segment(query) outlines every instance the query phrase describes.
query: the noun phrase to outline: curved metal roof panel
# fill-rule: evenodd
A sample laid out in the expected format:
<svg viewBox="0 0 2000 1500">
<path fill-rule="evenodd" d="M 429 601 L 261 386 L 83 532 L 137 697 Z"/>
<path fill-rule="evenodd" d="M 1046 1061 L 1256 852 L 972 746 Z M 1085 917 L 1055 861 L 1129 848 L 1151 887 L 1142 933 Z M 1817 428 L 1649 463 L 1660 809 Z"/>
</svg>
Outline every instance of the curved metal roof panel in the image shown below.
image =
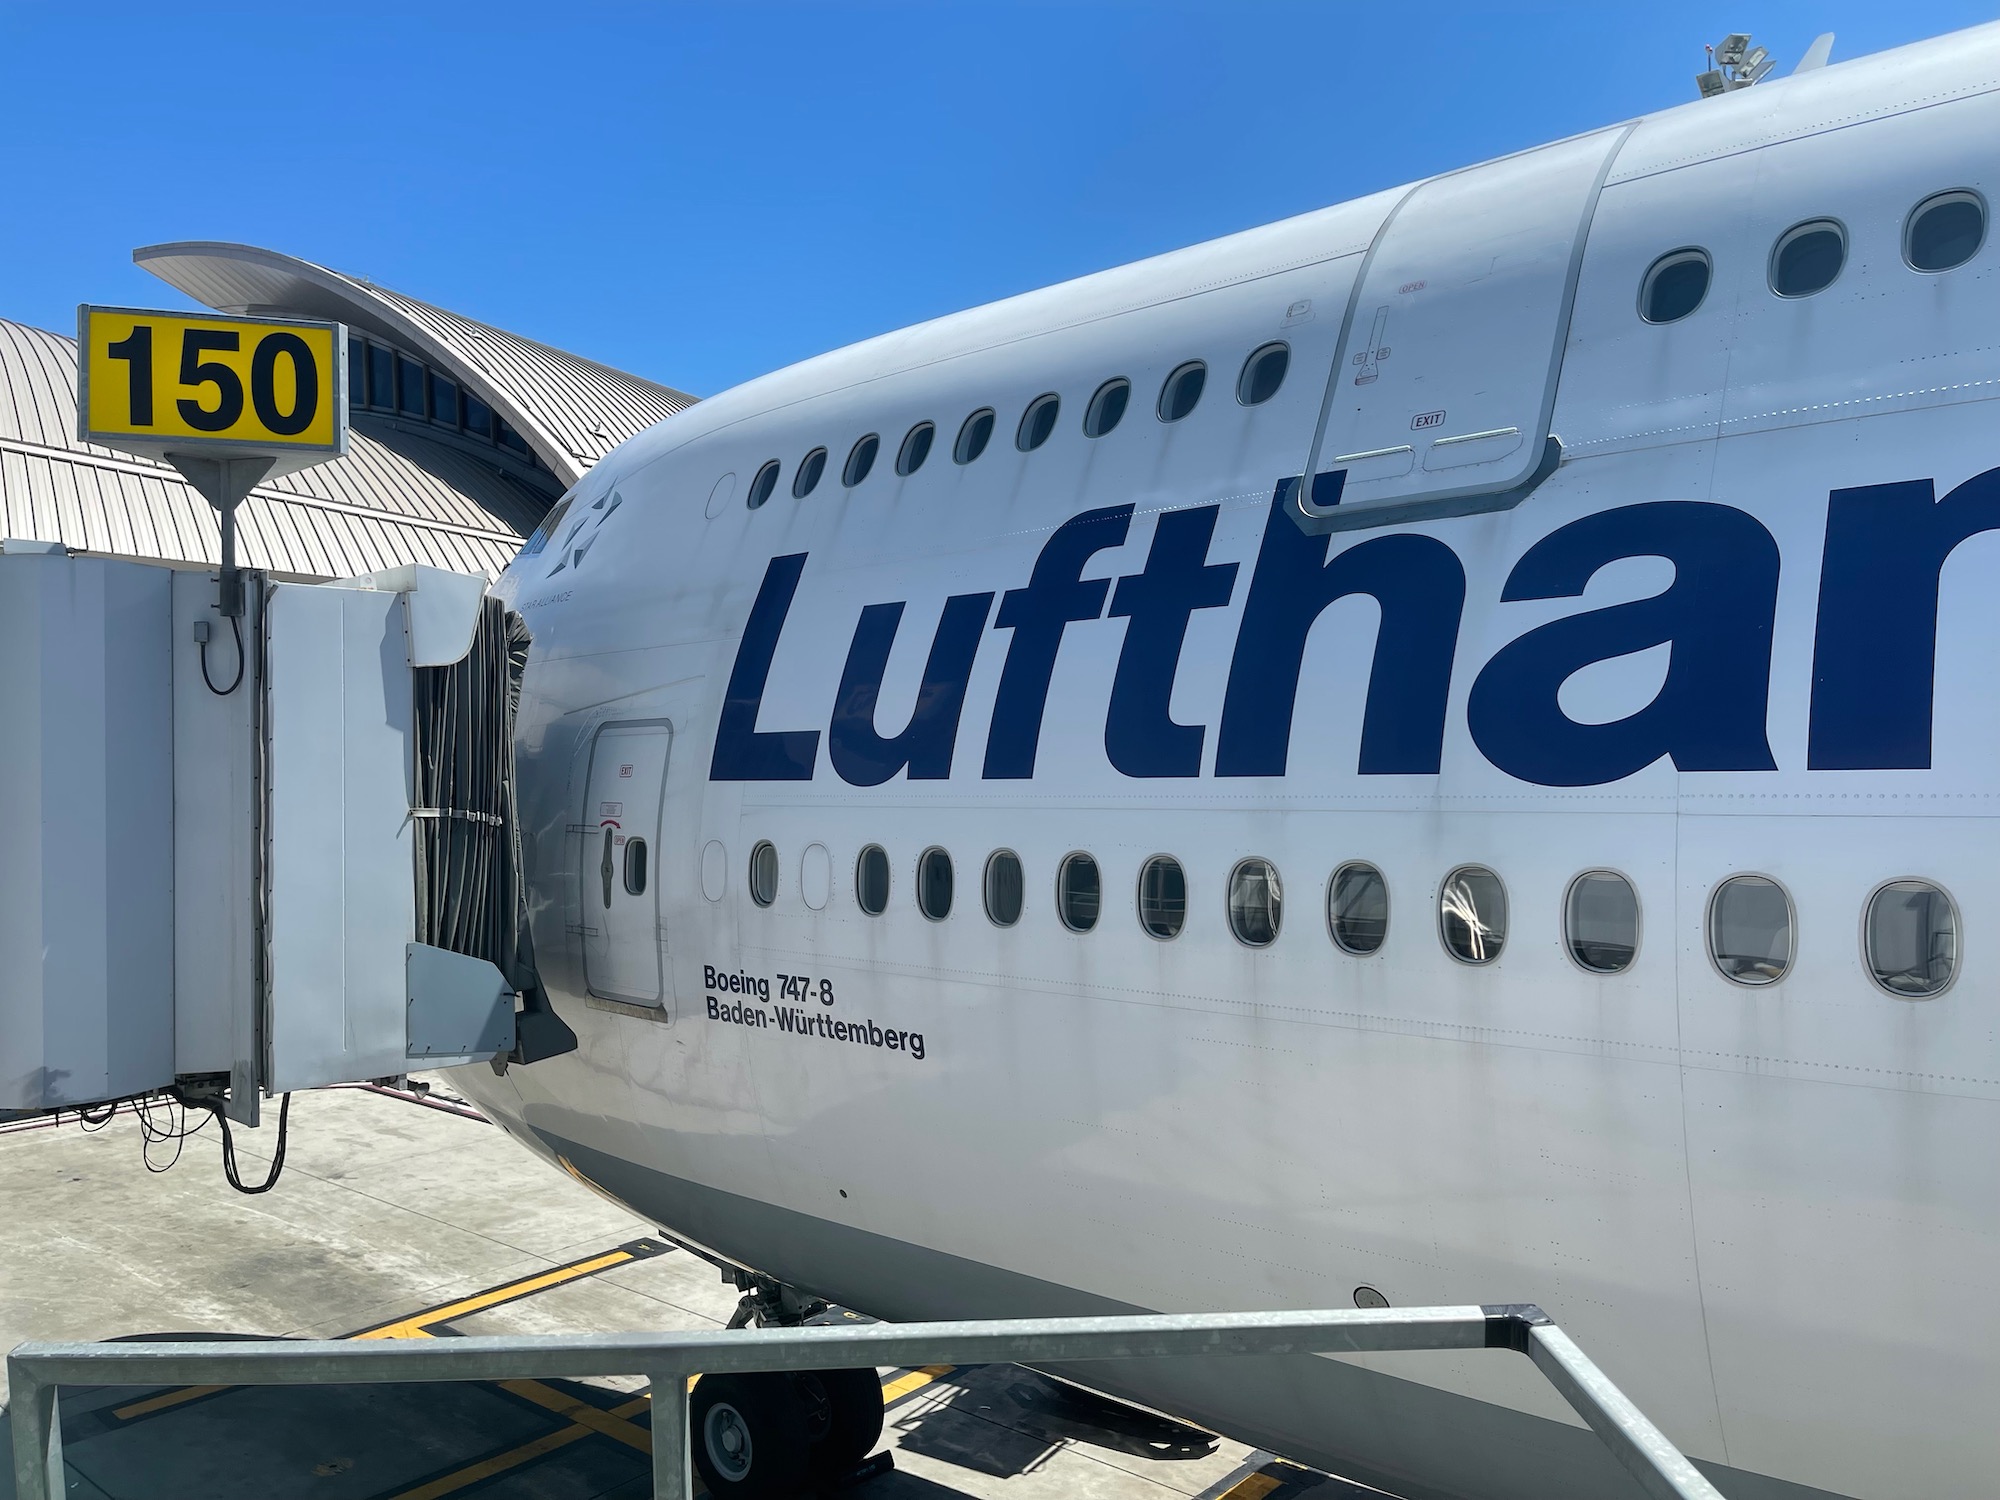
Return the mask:
<svg viewBox="0 0 2000 1500">
<path fill-rule="evenodd" d="M 546 511 L 547 498 L 466 451 L 410 433 L 354 430 L 347 456 L 260 485 L 239 509 L 239 555 L 245 565 L 306 577 L 342 577 L 414 561 L 473 574 L 502 569 Z M 0 536 L 56 541 L 81 550 L 200 564 L 220 561 L 217 513 L 174 470 L 159 463 L 81 442 L 75 436 L 78 355 L 75 341 L 61 335 L 0 319 Z"/>
<path fill-rule="evenodd" d="M 179 242 L 136 249 L 133 260 L 191 297 L 219 311 L 272 313 L 343 321 L 422 356 L 452 374 L 514 426 L 567 488 L 618 443 L 695 402 L 696 397 L 478 322 L 343 273 L 270 250 L 223 242 Z"/>
</svg>

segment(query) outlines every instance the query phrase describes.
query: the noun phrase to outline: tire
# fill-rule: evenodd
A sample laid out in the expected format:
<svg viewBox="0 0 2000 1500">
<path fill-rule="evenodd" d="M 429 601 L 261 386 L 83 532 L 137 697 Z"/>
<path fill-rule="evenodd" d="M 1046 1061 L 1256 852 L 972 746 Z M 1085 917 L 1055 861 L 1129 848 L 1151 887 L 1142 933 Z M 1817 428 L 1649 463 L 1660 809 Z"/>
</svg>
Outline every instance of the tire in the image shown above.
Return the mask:
<svg viewBox="0 0 2000 1500">
<path fill-rule="evenodd" d="M 795 1500 L 811 1478 L 807 1404 L 793 1378 L 780 1374 L 703 1376 L 690 1397 L 689 1424 L 693 1462 L 710 1494 L 720 1500 Z"/>
<path fill-rule="evenodd" d="M 878 1442 L 884 1425 L 884 1410 L 880 1378 L 873 1368 L 808 1372 L 797 1376 L 807 1414 L 807 1430 L 811 1441 L 810 1466 L 814 1477 L 830 1481 L 846 1476 L 866 1458 Z"/>
</svg>

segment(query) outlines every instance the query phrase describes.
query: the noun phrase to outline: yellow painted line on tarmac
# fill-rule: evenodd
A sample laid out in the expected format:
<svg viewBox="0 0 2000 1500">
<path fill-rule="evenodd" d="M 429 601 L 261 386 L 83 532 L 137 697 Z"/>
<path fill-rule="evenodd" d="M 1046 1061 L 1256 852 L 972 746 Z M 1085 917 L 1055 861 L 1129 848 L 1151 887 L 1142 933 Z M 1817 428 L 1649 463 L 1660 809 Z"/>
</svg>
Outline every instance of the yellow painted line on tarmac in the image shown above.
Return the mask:
<svg viewBox="0 0 2000 1500">
<path fill-rule="evenodd" d="M 567 1418 L 579 1426 L 603 1433 L 628 1446 L 650 1455 L 652 1448 L 651 1432 L 577 1397 L 572 1397 L 535 1380 L 510 1380 L 499 1383 L 501 1388 Z"/>
<path fill-rule="evenodd" d="M 495 1286 L 474 1294 L 425 1309 L 389 1322 L 344 1335 L 348 1339 L 365 1340 L 435 1337 L 431 1331 L 435 1326 L 556 1287 L 611 1268 L 650 1257 L 644 1249 L 625 1245 L 614 1250 Z M 174 1389 L 113 1410 L 118 1420 L 128 1421 L 230 1389 L 225 1386 L 202 1386 Z"/>
<path fill-rule="evenodd" d="M 129 1420 L 222 1391 L 230 1388 L 225 1386 L 196 1386 L 176 1389 L 115 1409 L 112 1415 L 121 1420 Z"/>
<path fill-rule="evenodd" d="M 921 1368 L 884 1383 L 882 1393 L 883 1401 L 886 1406 L 947 1375 L 953 1373 L 956 1367 L 951 1365 L 934 1365 Z"/>
<path fill-rule="evenodd" d="M 1223 1494 L 1218 1500 L 1263 1500 L 1285 1482 L 1280 1478 L 1259 1470 L 1247 1476 Z"/>
<path fill-rule="evenodd" d="M 509 1282 L 451 1302 L 444 1303 L 409 1316 L 346 1336 L 353 1339 L 373 1340 L 432 1336 L 429 1330 L 439 1324 L 495 1307 L 640 1258 L 628 1249 L 622 1247 L 604 1254 Z"/>
<path fill-rule="evenodd" d="M 482 1460 L 394 1496 L 392 1500 L 436 1500 L 533 1461 L 590 1436 L 593 1429 L 580 1425 L 572 1425 L 515 1448 Z M 606 1415 L 617 1418 L 628 1418 L 645 1410 L 650 1398 L 642 1396 L 611 1409 Z"/>
</svg>

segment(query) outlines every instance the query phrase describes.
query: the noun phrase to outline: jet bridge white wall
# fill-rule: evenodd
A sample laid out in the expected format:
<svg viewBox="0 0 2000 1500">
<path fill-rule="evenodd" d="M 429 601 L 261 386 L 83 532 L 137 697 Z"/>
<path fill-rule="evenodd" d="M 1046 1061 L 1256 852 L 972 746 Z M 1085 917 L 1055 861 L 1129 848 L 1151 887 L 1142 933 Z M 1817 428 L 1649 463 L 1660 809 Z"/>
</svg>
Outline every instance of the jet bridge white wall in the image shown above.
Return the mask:
<svg viewBox="0 0 2000 1500">
<path fill-rule="evenodd" d="M 272 990 L 286 1001 L 272 1008 L 268 1042 L 271 1091 L 398 1074 L 406 1067 L 406 946 L 414 936 L 411 807 L 412 687 L 405 598 L 400 593 L 279 584 L 269 595 L 269 943 Z"/>
<path fill-rule="evenodd" d="M 37 1110 L 129 1094 L 166 1085 L 174 1076 L 172 945 L 173 820 L 168 571 L 137 564 L 32 553 L 0 556 L 0 1110 Z"/>
</svg>

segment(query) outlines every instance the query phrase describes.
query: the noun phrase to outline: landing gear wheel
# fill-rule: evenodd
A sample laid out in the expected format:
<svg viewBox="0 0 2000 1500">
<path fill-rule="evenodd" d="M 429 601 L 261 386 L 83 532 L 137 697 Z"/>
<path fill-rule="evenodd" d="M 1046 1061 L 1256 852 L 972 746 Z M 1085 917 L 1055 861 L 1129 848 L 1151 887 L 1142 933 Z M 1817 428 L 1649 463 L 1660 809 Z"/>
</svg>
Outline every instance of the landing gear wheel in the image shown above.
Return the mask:
<svg viewBox="0 0 2000 1500">
<path fill-rule="evenodd" d="M 793 1377 L 777 1374 L 703 1376 L 690 1397 L 689 1421 L 694 1464 L 710 1494 L 721 1500 L 795 1500 L 811 1478 L 808 1404 Z"/>
<path fill-rule="evenodd" d="M 815 1478 L 835 1481 L 849 1475 L 873 1449 L 883 1431 L 884 1413 L 881 1382 L 875 1369 L 869 1368 L 808 1372 L 796 1376 L 807 1413 L 807 1431 L 811 1442 L 810 1467 Z"/>
</svg>

